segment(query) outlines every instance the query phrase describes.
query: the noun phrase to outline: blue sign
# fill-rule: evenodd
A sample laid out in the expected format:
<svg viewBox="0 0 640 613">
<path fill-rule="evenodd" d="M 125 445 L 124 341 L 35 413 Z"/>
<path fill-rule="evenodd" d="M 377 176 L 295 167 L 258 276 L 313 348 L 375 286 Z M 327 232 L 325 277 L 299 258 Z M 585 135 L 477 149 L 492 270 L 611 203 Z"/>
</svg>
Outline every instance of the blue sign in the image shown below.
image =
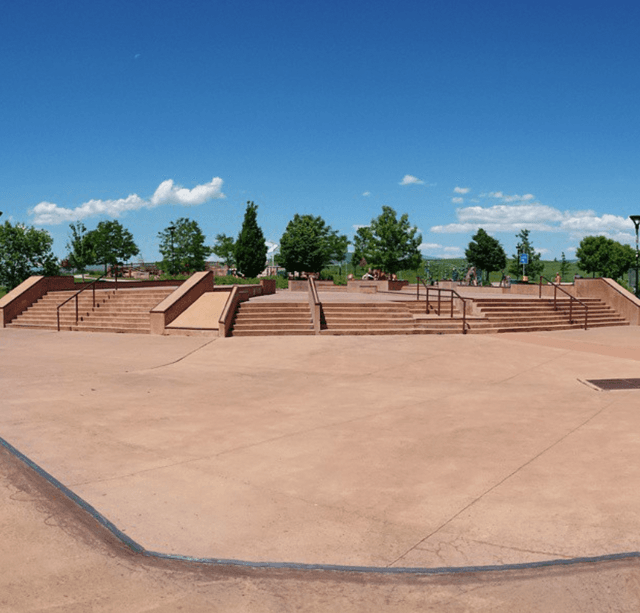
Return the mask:
<svg viewBox="0 0 640 613">
<path fill-rule="evenodd" d="M 519 262 L 520 264 L 527 265 L 528 263 L 528 254 L 526 253 L 524 253 L 519 255 Z"/>
</svg>

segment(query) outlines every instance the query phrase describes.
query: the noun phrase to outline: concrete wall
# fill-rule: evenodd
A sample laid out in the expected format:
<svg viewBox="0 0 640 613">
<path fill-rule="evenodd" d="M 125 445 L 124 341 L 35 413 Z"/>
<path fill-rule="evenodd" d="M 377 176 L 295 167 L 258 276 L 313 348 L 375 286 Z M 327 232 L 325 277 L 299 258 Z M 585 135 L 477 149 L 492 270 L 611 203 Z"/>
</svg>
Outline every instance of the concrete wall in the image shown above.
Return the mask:
<svg viewBox="0 0 640 613">
<path fill-rule="evenodd" d="M 4 327 L 11 321 L 21 313 L 50 291 L 71 290 L 76 289 L 73 277 L 65 276 L 46 277 L 42 276 L 32 276 L 0 299 L 0 327 Z"/>
<path fill-rule="evenodd" d="M 575 280 L 576 297 L 591 297 L 600 299 L 629 321 L 631 325 L 640 325 L 640 301 L 635 295 L 628 291 L 611 279 L 607 278 L 599 278 L 591 279 L 586 278 Z"/>
<path fill-rule="evenodd" d="M 166 326 L 181 314 L 205 293 L 213 291 L 213 271 L 203 271 L 194 274 L 178 288 L 160 303 L 153 308 L 150 314 L 150 328 L 151 334 L 163 334 Z"/>
</svg>

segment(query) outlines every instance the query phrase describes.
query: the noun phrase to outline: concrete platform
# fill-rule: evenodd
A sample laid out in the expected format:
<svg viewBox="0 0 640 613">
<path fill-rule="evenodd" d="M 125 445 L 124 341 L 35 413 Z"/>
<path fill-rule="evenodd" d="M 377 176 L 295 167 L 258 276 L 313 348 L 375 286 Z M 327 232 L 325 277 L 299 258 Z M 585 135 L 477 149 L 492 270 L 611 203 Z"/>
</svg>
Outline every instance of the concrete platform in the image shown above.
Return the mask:
<svg viewBox="0 0 640 613">
<path fill-rule="evenodd" d="M 640 376 L 640 328 L 628 327 L 507 336 L 297 337 L 217 339 L 42 332 L 5 329 L 0 335 L 0 435 L 56 477 L 147 549 L 187 556 L 388 567 L 437 567 L 519 563 L 640 550 L 640 392 L 598 392 L 580 382 L 585 379 Z M 37 551 L 40 531 L 20 523 L 15 538 Z M 13 502 L 0 508 L 0 526 L 13 526 Z M 416 584 L 402 584 L 407 600 L 416 603 Z M 28 583 L 29 565 L 8 575 Z M 64 523 L 73 540 L 72 522 L 54 513 L 54 524 Z M 638 581 L 637 567 L 630 562 L 623 569 Z M 15 469 L 0 461 L 5 481 Z M 441 589 L 452 597 L 456 590 L 450 582 Z"/>
</svg>

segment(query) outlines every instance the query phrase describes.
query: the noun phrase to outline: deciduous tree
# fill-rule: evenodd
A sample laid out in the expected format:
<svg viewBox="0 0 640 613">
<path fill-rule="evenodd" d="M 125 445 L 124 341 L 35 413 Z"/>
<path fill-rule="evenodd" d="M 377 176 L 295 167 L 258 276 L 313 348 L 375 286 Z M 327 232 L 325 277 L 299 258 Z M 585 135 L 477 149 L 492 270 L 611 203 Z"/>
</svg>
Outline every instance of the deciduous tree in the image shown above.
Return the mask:
<svg viewBox="0 0 640 613">
<path fill-rule="evenodd" d="M 88 266 L 95 264 L 96 260 L 95 248 L 92 242 L 92 235 L 87 230 L 82 222 L 77 222 L 76 224 L 70 223 L 71 236 L 67 246 L 68 251 L 67 260 L 67 267 L 82 273 L 84 280 L 84 274 Z"/>
<path fill-rule="evenodd" d="M 505 252 L 499 241 L 491 236 L 483 229 L 479 228 L 465 251 L 465 255 L 470 264 L 487 273 L 487 279 L 490 272 L 504 269 L 507 261 Z"/>
<path fill-rule="evenodd" d="M 162 269 L 172 274 L 183 272 L 192 272 L 204 270 L 207 257 L 212 253 L 212 248 L 207 246 L 205 237 L 197 221 L 186 218 L 179 218 L 158 234 L 160 241 L 159 250 L 163 257 Z"/>
<path fill-rule="evenodd" d="M 398 219 L 396 211 L 388 206 L 382 206 L 382 214 L 372 220 L 370 226 L 358 228 L 354 240 L 354 261 L 359 262 L 363 257 L 371 267 L 378 268 L 393 275 L 401 270 L 417 270 L 421 264 L 421 255 L 419 249 L 422 239 L 416 228 L 409 222 L 408 215 L 404 214 Z"/>
<path fill-rule="evenodd" d="M 346 257 L 348 242 L 346 235 L 341 235 L 326 224 L 324 220 L 318 216 L 296 214 L 288 224 L 280 242 L 280 251 L 279 262 L 290 272 L 309 272 L 318 273 L 332 261 L 343 261 Z"/>
<path fill-rule="evenodd" d="M 0 285 L 4 286 L 7 290 L 11 290 L 32 275 L 42 275 L 49 276 L 58 274 L 59 270 L 57 261 L 52 252 L 53 239 L 47 231 L 20 224 L 13 225 L 8 221 L 0 226 Z"/>
<path fill-rule="evenodd" d="M 635 266 L 635 252 L 629 245 L 625 245 L 603 236 L 588 236 L 583 238 L 576 252 L 579 268 L 585 272 L 615 279 L 622 277 L 627 271 Z"/>
<path fill-rule="evenodd" d="M 213 247 L 212 252 L 220 258 L 227 267 L 232 268 L 236 267 L 235 254 L 235 242 L 234 238 L 225 234 L 218 234 L 216 237 L 216 242 Z"/>
<path fill-rule="evenodd" d="M 106 275 L 107 270 L 107 266 L 117 267 L 118 263 L 125 262 L 134 256 L 139 254 L 139 250 L 133 239 L 133 235 L 116 220 L 100 222 L 95 230 L 91 231 L 88 235 L 96 254 L 96 263 L 103 264 Z"/>
</svg>

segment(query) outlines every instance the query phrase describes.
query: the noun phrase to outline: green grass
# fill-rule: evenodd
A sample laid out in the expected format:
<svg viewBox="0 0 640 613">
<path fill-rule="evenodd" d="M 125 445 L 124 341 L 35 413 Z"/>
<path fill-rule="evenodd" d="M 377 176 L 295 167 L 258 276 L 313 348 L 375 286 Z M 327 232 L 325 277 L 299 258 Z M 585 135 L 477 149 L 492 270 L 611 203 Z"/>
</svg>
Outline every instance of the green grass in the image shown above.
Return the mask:
<svg viewBox="0 0 640 613">
<path fill-rule="evenodd" d="M 430 260 L 424 264 L 420 271 L 402 271 L 398 272 L 398 278 L 406 280 L 414 284 L 418 275 L 423 278 L 427 277 L 424 266 L 428 264 L 431 277 L 435 280 L 451 278 L 454 266 L 458 271 L 459 279 L 463 279 L 469 266 L 464 258 L 452 259 Z M 335 284 L 346 284 L 346 277 L 347 273 L 345 267 L 331 266 L 323 270 L 322 277 L 333 276 Z M 542 260 L 544 265 L 543 276 L 552 281 L 562 265 L 560 260 Z M 568 268 L 562 279 L 563 282 L 572 282 L 576 274 L 585 277 L 592 276 L 579 268 L 577 262 L 567 262 Z M 354 274 L 356 279 L 360 278 L 368 269 L 360 267 L 353 268 L 350 264 L 347 268 L 349 273 Z M 490 274 L 490 282 L 499 282 L 501 278 L 501 271 L 495 271 Z M 539 280 L 530 279 L 531 283 Z M 516 280 L 513 274 L 512 279 Z M 625 285 L 624 280 L 621 285 Z"/>
</svg>

